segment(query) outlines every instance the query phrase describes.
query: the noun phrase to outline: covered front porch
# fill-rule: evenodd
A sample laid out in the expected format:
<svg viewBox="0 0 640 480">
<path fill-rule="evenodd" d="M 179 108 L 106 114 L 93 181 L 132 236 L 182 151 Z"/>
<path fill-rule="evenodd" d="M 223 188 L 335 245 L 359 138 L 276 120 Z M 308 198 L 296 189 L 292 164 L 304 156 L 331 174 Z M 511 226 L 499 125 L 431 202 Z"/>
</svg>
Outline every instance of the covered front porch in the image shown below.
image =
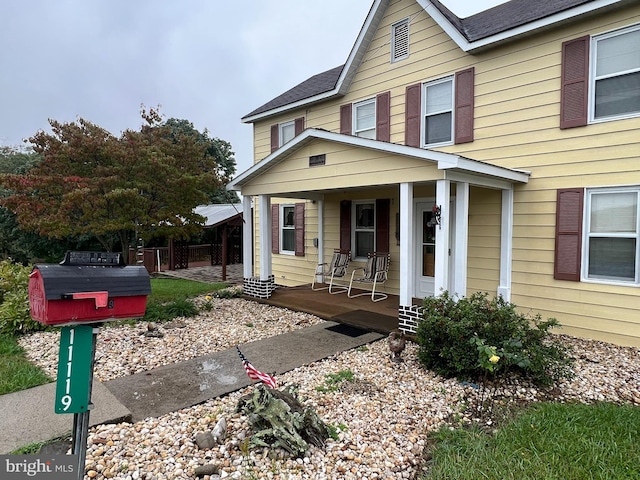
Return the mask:
<svg viewBox="0 0 640 480">
<path fill-rule="evenodd" d="M 528 173 L 508 169 L 450 154 L 312 129 L 308 129 L 234 180 L 229 188 L 240 190 L 247 205 L 253 200 L 258 215 L 245 218 L 244 259 L 252 258 L 255 263 L 244 262 L 244 293 L 268 301 L 279 294 L 280 286 L 301 288 L 311 282 L 317 264 L 330 262 L 334 249 L 350 250 L 354 268 L 361 267 L 372 252 L 389 254 L 391 266 L 385 288 L 394 300 L 385 306 L 386 316 L 395 318 L 395 327 L 414 334 L 422 315 L 420 299 L 447 291 L 461 297 L 477 290 L 489 291 L 510 300 L 514 186 L 528 181 Z M 378 313 L 382 306 L 365 297 L 356 299 L 333 295 L 328 300 L 328 304 L 345 302 L 351 309 Z M 361 301 L 369 307 L 353 309 L 354 301 Z M 313 296 L 300 301 L 312 305 Z"/>
</svg>

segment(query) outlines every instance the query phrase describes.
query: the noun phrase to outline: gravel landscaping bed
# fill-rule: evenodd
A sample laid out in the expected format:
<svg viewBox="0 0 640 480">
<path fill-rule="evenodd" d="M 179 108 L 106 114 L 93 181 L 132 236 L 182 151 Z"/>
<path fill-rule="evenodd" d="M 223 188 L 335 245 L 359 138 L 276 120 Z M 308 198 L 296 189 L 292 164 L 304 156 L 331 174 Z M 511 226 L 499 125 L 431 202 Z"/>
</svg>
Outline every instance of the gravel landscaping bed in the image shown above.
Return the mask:
<svg viewBox="0 0 640 480">
<path fill-rule="evenodd" d="M 439 429 L 452 421 L 475 421 L 465 408 L 478 393 L 477 389 L 452 379 L 446 380 L 420 367 L 416 358 L 417 345 L 409 341 L 401 363 L 391 361 L 386 340 L 380 340 L 367 346 L 341 353 L 278 376 L 279 385 L 296 384 L 303 404 L 313 406 L 321 418 L 334 429 L 336 439 L 329 439 L 324 448 L 312 447 L 304 458 L 290 459 L 283 452 L 266 449 L 246 450 L 246 443 L 251 434 L 248 418 L 234 411 L 239 398 L 253 390 L 253 386 L 190 408 L 131 424 L 101 425 L 90 430 L 87 464 L 89 478 L 152 479 L 194 479 L 195 468 L 212 464 L 217 472 L 203 478 L 328 479 L 416 479 L 428 432 Z M 212 299 L 210 310 L 196 317 L 159 325 L 162 337 L 146 336 L 147 324 L 101 328 L 97 344 L 95 377 L 103 381 L 208 354 L 279 333 L 323 322 L 315 316 L 239 299 Z M 503 397 L 531 401 L 553 398 L 562 401 L 606 401 L 640 405 L 640 350 L 562 336 L 562 340 L 573 347 L 577 374 L 574 380 L 560 384 L 550 392 L 542 392 L 529 385 L 518 385 L 498 393 Z M 55 378 L 59 332 L 44 332 L 22 337 L 20 342 L 31 359 Z M 209 449 L 199 449 L 194 440 L 198 433 L 212 430 L 222 417 L 227 424 L 224 443 Z M 327 376 L 345 370 L 353 372 L 354 380 L 330 385 Z"/>
</svg>

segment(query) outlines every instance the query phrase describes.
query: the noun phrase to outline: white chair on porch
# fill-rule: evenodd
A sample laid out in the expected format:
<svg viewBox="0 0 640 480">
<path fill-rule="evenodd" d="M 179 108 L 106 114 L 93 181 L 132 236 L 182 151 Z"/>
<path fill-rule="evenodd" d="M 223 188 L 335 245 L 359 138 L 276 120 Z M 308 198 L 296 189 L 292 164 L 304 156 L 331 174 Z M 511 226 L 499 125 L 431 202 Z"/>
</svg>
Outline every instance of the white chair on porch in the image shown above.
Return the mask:
<svg viewBox="0 0 640 480">
<path fill-rule="evenodd" d="M 334 285 L 335 280 L 346 278 L 347 270 L 351 257 L 351 251 L 349 250 L 335 249 L 330 263 L 322 263 L 317 266 L 313 279 L 311 288 L 315 291 L 328 289 L 330 294 L 335 294 L 344 292 L 348 290 L 347 286 L 339 285 Z M 322 276 L 324 281 L 326 281 L 326 277 L 330 277 L 329 286 L 327 287 L 315 287 L 317 276 Z"/>
<path fill-rule="evenodd" d="M 383 286 L 387 279 L 390 260 L 390 254 L 386 252 L 375 252 L 368 254 L 367 262 L 364 268 L 356 268 L 352 273 L 350 282 L 347 293 L 349 298 L 367 295 L 371 294 L 371 301 L 376 302 L 388 298 L 387 294 L 375 291 L 379 286 Z M 368 292 L 356 294 L 351 294 L 354 283 L 357 289 L 371 289 L 370 293 Z"/>
</svg>

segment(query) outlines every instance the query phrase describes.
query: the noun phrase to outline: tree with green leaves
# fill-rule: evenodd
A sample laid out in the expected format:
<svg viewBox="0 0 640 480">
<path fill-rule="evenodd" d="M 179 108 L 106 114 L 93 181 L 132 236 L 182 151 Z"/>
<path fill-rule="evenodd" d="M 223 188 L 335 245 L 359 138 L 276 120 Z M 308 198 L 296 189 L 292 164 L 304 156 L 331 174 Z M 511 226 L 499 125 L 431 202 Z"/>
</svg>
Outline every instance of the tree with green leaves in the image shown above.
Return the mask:
<svg viewBox="0 0 640 480">
<path fill-rule="evenodd" d="M 0 147 L 0 174 L 24 174 L 32 167 L 41 161 L 41 156 L 37 154 L 30 149 L 23 149 L 16 147 L 8 146 Z"/>
<path fill-rule="evenodd" d="M 157 237 L 185 240 L 200 230 L 205 219 L 193 211 L 196 206 L 208 203 L 229 179 L 228 173 L 235 170 L 231 149 L 220 150 L 230 164 L 221 166 L 217 157 L 210 152 L 212 145 L 207 133 L 198 133 L 188 121 L 172 119 L 164 122 L 157 109 L 142 109 L 144 123 L 139 131 L 125 130 L 119 138 L 83 118 L 69 124 L 50 120 L 52 133 L 38 132 L 28 140 L 42 161 L 23 174 L 0 174 L 0 185 L 11 192 L 0 203 L 16 214 L 20 228 L 51 238 L 94 236 L 108 252 L 119 246 L 124 253 L 141 238 L 145 242 Z M 229 144 L 219 141 L 222 147 Z"/>
<path fill-rule="evenodd" d="M 171 129 L 171 138 L 174 139 L 182 135 L 190 136 L 206 148 L 206 154 L 214 158 L 218 166 L 218 175 L 224 180 L 223 184 L 212 193 L 209 202 L 213 204 L 228 203 L 237 203 L 240 201 L 236 192 L 227 190 L 226 185 L 233 177 L 236 171 L 236 164 L 234 154 L 230 143 L 218 138 L 210 138 L 206 128 L 202 133 L 195 129 L 192 123 L 186 120 L 182 120 L 171 118 L 166 121 L 166 126 Z"/>
<path fill-rule="evenodd" d="M 65 250 L 60 241 L 54 241 L 43 238 L 31 232 L 26 232 L 19 227 L 15 214 L 4 207 L 0 206 L 0 259 L 9 258 L 19 263 L 26 264 L 37 258 L 42 259 L 61 258 Z M 0 147 L 0 174 L 24 174 L 41 161 L 41 156 L 30 150 L 17 147 Z M 0 198 L 8 196 L 10 192 L 0 186 Z"/>
</svg>

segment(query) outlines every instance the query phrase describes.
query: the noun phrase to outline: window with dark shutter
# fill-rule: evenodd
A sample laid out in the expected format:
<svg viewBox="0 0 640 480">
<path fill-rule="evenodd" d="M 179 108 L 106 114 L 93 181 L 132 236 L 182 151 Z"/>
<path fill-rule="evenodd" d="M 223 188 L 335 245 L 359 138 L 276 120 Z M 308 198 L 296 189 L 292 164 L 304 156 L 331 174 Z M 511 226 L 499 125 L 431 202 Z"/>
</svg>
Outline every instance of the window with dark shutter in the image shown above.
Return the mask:
<svg viewBox="0 0 640 480">
<path fill-rule="evenodd" d="M 390 92 L 384 92 L 386 93 L 379 94 L 376 99 L 376 140 L 388 142 L 390 141 Z"/>
<path fill-rule="evenodd" d="M 588 120 L 588 91 L 589 69 L 589 50 L 590 36 L 586 36 L 566 42 L 562 43 L 561 96 L 560 128 L 564 129 L 586 125 Z"/>
<path fill-rule="evenodd" d="M 584 189 L 579 188 L 557 190 L 556 219 L 555 257 L 554 272 L 554 278 L 559 280 L 580 281 L 581 269 L 582 228 L 583 214 Z"/>
<path fill-rule="evenodd" d="M 389 252 L 389 242 L 390 220 L 390 199 L 376 199 L 376 252 Z"/>
<path fill-rule="evenodd" d="M 474 138 L 474 67 L 455 73 L 455 144 L 473 142 Z"/>
<path fill-rule="evenodd" d="M 351 250 L 351 201 L 347 200 L 343 200 L 340 204 L 340 249 L 347 250 Z"/>
<path fill-rule="evenodd" d="M 421 96 L 422 84 L 417 84 L 406 87 L 405 104 L 405 143 L 407 146 L 418 147 L 420 146 L 421 110 Z"/>
<path fill-rule="evenodd" d="M 270 144 L 271 152 L 272 153 L 278 149 L 279 147 L 279 126 L 280 125 L 276 124 L 271 126 L 270 140 Z"/>
<path fill-rule="evenodd" d="M 371 98 L 353 104 L 351 112 L 353 123 L 351 134 L 358 137 L 372 139 L 376 139 L 376 98 Z"/>
<path fill-rule="evenodd" d="M 272 216 L 272 233 L 271 231 L 272 239 L 272 253 L 277 254 L 279 253 L 280 243 L 280 232 L 279 209 L 279 204 L 271 204 Z"/>
<path fill-rule="evenodd" d="M 340 133 L 342 134 L 351 135 L 352 131 L 352 104 L 345 104 L 340 107 Z"/>
<path fill-rule="evenodd" d="M 305 220 L 304 216 L 305 210 L 305 203 L 295 203 L 295 256 L 304 256 L 305 254 L 304 236 L 305 232 Z"/>
</svg>

